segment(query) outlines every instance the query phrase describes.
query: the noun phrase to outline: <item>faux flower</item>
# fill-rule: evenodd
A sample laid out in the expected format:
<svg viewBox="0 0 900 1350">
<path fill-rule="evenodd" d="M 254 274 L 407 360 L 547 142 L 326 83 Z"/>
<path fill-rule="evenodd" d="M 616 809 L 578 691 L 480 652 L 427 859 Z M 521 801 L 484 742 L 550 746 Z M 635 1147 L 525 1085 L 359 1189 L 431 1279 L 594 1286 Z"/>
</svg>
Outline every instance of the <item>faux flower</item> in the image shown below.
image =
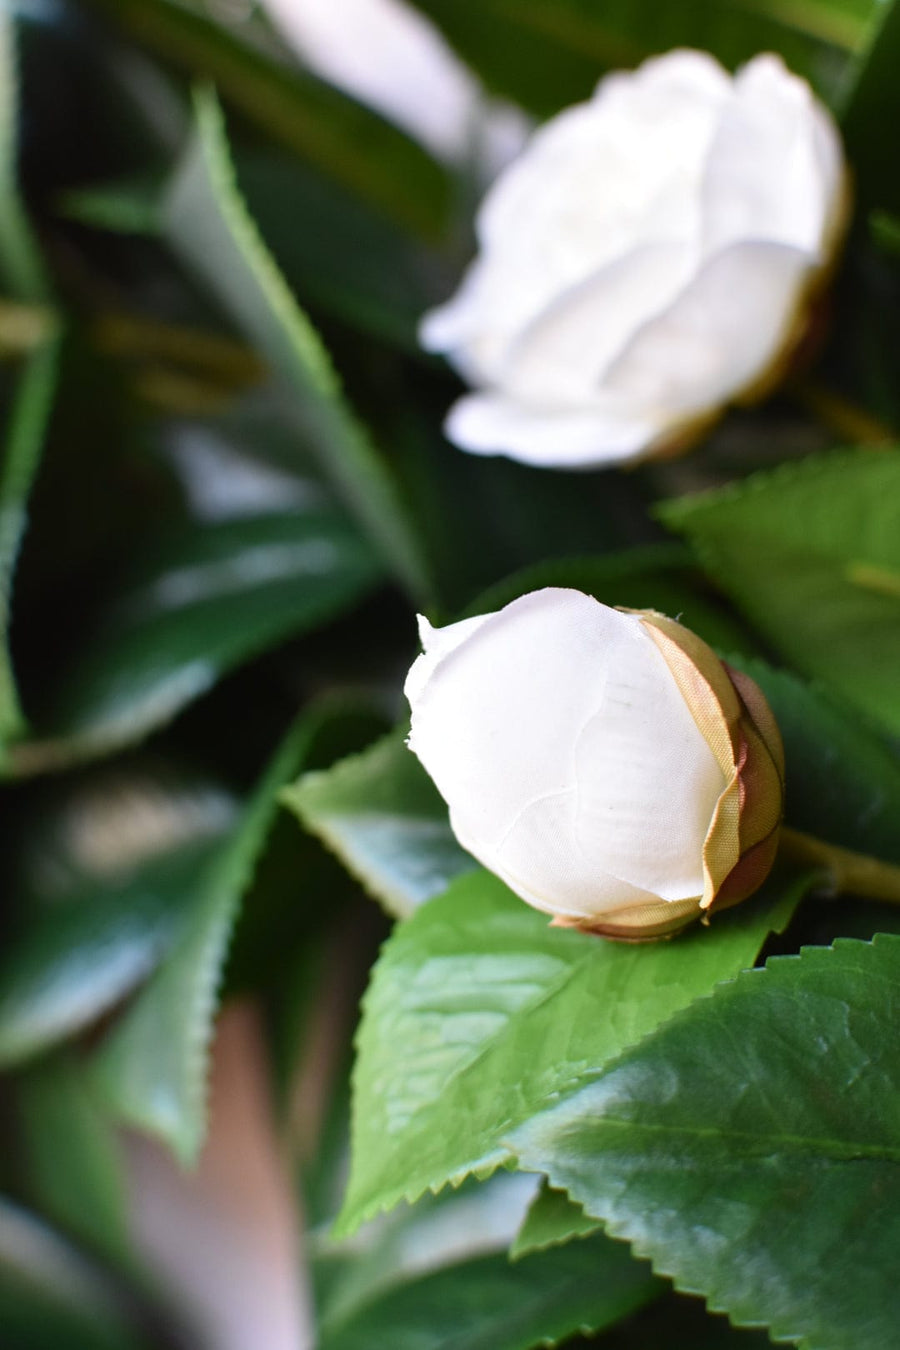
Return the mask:
<svg viewBox="0 0 900 1350">
<path fill-rule="evenodd" d="M 731 402 L 749 402 L 763 395 L 782 376 L 810 325 L 813 303 L 830 274 L 847 221 L 849 194 L 839 137 L 832 119 L 805 82 L 789 73 L 777 56 L 761 54 L 732 77 L 704 53 L 679 50 L 603 80 L 590 101 L 565 111 L 541 128 L 490 189 L 477 218 L 479 253 L 453 299 L 424 319 L 420 336 L 426 349 L 447 354 L 476 391 L 454 404 L 446 433 L 461 448 L 481 454 L 502 453 L 537 466 L 586 467 L 670 454 L 688 447 Z"/>
<path fill-rule="evenodd" d="M 412 665 L 405 688 L 413 713 L 409 743 L 449 805 L 451 825 L 461 844 L 526 902 L 554 916 L 554 922 L 620 938 L 650 938 L 670 933 L 703 914 L 741 901 L 762 883 L 774 859 L 783 804 L 783 754 L 777 726 L 760 691 L 749 678 L 726 667 L 704 642 L 678 623 L 652 611 L 619 612 L 576 590 L 549 588 L 523 596 L 499 611 L 436 629 L 421 619 L 422 654 Z"/>
<path fill-rule="evenodd" d="M 377 111 L 428 148 L 437 158 L 453 163 L 480 159 L 487 176 L 496 171 L 520 150 L 528 127 L 524 115 L 511 105 L 487 99 L 480 85 L 426 17 L 403 0 L 262 0 L 272 19 L 305 62 L 321 77 Z"/>
</svg>

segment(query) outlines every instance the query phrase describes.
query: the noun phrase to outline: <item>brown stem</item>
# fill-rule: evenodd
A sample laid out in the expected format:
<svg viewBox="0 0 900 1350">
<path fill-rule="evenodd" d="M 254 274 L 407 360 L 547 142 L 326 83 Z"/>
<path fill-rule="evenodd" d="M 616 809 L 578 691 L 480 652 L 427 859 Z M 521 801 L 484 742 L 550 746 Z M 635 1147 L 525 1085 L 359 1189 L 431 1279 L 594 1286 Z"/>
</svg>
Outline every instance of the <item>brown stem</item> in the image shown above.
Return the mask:
<svg viewBox="0 0 900 1350">
<path fill-rule="evenodd" d="M 820 865 L 830 893 L 835 894 L 849 893 L 868 898 L 900 904 L 900 867 L 892 864 L 827 843 L 813 836 L 788 828 L 783 828 L 780 837 L 780 849 L 783 854 L 802 863 Z"/>
</svg>

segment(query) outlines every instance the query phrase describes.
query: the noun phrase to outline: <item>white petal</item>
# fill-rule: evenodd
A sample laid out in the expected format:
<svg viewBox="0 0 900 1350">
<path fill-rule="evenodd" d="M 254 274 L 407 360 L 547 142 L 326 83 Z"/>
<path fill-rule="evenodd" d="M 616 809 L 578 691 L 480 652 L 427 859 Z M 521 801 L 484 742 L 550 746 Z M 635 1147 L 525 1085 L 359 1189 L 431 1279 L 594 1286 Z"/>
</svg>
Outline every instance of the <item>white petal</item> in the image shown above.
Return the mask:
<svg viewBox="0 0 900 1350">
<path fill-rule="evenodd" d="M 672 420 L 719 406 L 743 390 L 765 372 L 787 339 L 811 268 L 808 255 L 782 244 L 751 242 L 731 246 L 711 258 L 667 312 L 644 325 L 605 377 L 605 387 Z"/>
<path fill-rule="evenodd" d="M 479 629 L 489 616 L 478 616 L 441 628 L 435 628 L 423 615 L 417 616 L 420 641 L 424 652 L 414 662 L 408 674 L 404 687 L 404 693 L 411 704 L 418 699 L 437 667 L 449 657 L 456 649 Z"/>
<path fill-rule="evenodd" d="M 737 73 L 733 96 L 724 108 L 708 157 L 702 196 L 704 249 L 709 253 L 741 240 L 766 240 L 791 245 L 818 259 L 827 242 L 833 215 L 840 200 L 842 175 L 839 136 L 828 114 L 814 98 L 807 83 L 789 74 L 779 58 L 769 55 L 758 57 Z"/>
<path fill-rule="evenodd" d="M 724 780 L 665 663 L 635 616 L 619 613 L 576 591 L 548 589 L 518 599 L 453 642 L 450 656 L 432 666 L 427 681 L 414 680 L 411 744 L 451 807 L 451 822 L 462 844 L 528 901 L 548 911 L 570 915 L 595 915 L 657 898 L 678 899 L 702 893 L 702 846 Z"/>
<path fill-rule="evenodd" d="M 399 0 L 264 0 L 265 6 L 286 37 L 320 76 L 377 110 L 425 144 L 438 156 L 451 160 L 465 158 L 479 111 L 480 93 L 471 75 L 429 21 L 411 6 Z"/>
<path fill-rule="evenodd" d="M 457 446 L 472 453 L 490 455 L 505 454 L 527 464 L 548 467 L 586 469 L 635 460 L 674 422 L 668 414 L 647 414 L 635 409 L 631 400 L 613 397 L 604 401 L 598 396 L 587 410 L 535 405 L 496 393 L 466 395 L 452 406 L 445 423 L 446 436 Z"/>
</svg>

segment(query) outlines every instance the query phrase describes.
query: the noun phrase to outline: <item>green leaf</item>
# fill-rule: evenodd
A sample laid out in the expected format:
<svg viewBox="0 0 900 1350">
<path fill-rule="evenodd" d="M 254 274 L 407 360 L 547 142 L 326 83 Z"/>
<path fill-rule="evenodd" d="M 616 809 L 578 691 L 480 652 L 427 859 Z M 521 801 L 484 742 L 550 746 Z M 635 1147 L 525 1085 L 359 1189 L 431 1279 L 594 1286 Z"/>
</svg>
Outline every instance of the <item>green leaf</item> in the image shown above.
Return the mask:
<svg viewBox="0 0 900 1350">
<path fill-rule="evenodd" d="M 58 346 L 56 339 L 51 338 L 40 345 L 27 357 L 20 374 L 8 417 L 0 476 L 0 765 L 8 741 L 23 733 L 26 724 L 19 702 L 9 644 L 13 576 L 27 521 L 27 502 L 38 467 L 56 385 Z"/>
<path fill-rule="evenodd" d="M 19 1082 L 17 1101 L 29 1187 L 43 1212 L 67 1231 L 119 1266 L 129 1256 L 126 1180 L 120 1142 L 111 1123 L 94 1098 L 88 1081 L 76 1059 L 59 1057 L 31 1070 Z"/>
<path fill-rule="evenodd" d="M 857 852 L 900 863 L 900 837 L 896 826 L 900 813 L 900 761 L 869 728 L 820 688 L 812 688 L 789 672 L 775 670 L 758 660 L 728 657 L 730 663 L 749 674 L 762 689 L 779 724 L 787 755 L 785 821 L 795 828 Z"/>
<path fill-rule="evenodd" d="M 421 596 L 426 588 L 420 546 L 389 471 L 341 395 L 339 381 L 327 352 L 268 253 L 236 187 L 221 111 L 212 93 L 207 89 L 196 94 L 196 133 L 170 187 L 164 207 L 165 232 L 175 250 L 202 279 L 265 357 L 291 393 L 290 411 L 304 440 L 316 455 L 323 474 L 378 545 L 396 573 L 413 595 Z"/>
<path fill-rule="evenodd" d="M 536 1345 L 556 1345 L 581 1331 L 591 1334 L 614 1323 L 653 1297 L 661 1287 L 643 1265 L 633 1260 L 627 1249 L 601 1237 L 565 1249 L 536 1253 L 512 1264 L 505 1254 L 489 1255 L 452 1265 L 389 1289 L 351 1316 L 335 1323 L 326 1322 L 318 1343 L 322 1350 L 367 1350 L 374 1345 L 390 1345 L 393 1350 L 527 1350 Z"/>
<path fill-rule="evenodd" d="M 0 288 L 20 301 L 39 302 L 48 298 L 48 284 L 40 255 L 34 242 L 20 197 L 18 179 L 18 119 L 19 79 L 16 22 L 10 5 L 0 8 Z"/>
<path fill-rule="evenodd" d="M 711 575 L 720 583 L 770 644 L 799 670 L 832 686 L 866 715 L 880 718 L 892 732 L 900 732 L 900 535 L 896 505 L 900 495 L 900 450 L 842 452 L 789 464 L 718 491 L 665 504 L 659 511 L 664 521 L 691 541 Z"/>
<path fill-rule="evenodd" d="M 773 880 L 751 901 L 671 941 L 642 946 L 619 944 L 548 925 L 547 918 L 522 903 L 495 877 L 479 872 L 463 877 L 397 928 L 384 948 L 365 999 L 354 1078 L 352 1166 L 348 1192 L 337 1230 L 346 1233 L 377 1212 L 473 1173 L 483 1175 L 517 1158 L 507 1141 L 516 1125 L 553 1105 L 679 1009 L 753 962 L 768 932 L 786 922 L 805 887 L 805 879 Z"/>
<path fill-rule="evenodd" d="M 306 829 L 320 837 L 362 884 L 395 917 L 404 918 L 426 900 L 444 891 L 456 876 L 477 867 L 475 861 L 458 845 L 450 827 L 445 803 L 415 756 L 405 746 L 405 733 L 392 733 L 361 753 L 343 760 L 329 769 L 307 774 L 281 794 L 283 802 L 297 815 Z"/>
<path fill-rule="evenodd" d="M 564 1191 L 552 1189 L 545 1180 L 533 1200 L 509 1253 L 514 1259 L 530 1252 L 568 1243 L 575 1238 L 582 1238 L 596 1232 L 602 1225 L 599 1221 L 586 1214 L 580 1206 L 571 1201 Z"/>
<path fill-rule="evenodd" d="M 321 625 L 351 607 L 380 580 L 380 568 L 370 549 L 342 513 L 315 501 L 287 512 L 196 523 L 180 531 L 145 562 L 143 570 L 109 608 L 106 621 L 68 671 L 46 721 L 49 729 L 45 737 L 10 748 L 9 765 L 13 773 L 25 773 L 109 751 L 137 740 L 168 720 L 235 666 L 286 639 Z"/>
<path fill-rule="evenodd" d="M 900 1058 L 893 1033 L 900 986 L 900 938 L 880 934 L 872 945 L 848 940 L 769 962 L 765 970 L 742 975 L 661 1028 L 570 1099 L 513 1131 L 513 1144 L 523 1165 L 548 1171 L 552 1185 L 560 1186 L 684 1290 L 701 1294 L 738 1324 L 767 1326 L 776 1340 L 798 1341 L 805 1350 L 856 1350 L 860 1345 L 889 1347 L 895 1342 L 898 1312 L 895 1254 L 900 1243 L 900 1127 L 895 1106 L 900 1088 Z"/>
<path fill-rule="evenodd" d="M 842 102 L 842 126 L 848 161 L 853 168 L 854 188 L 861 207 L 897 209 L 900 205 L 900 189 L 897 185 L 896 163 L 886 144 L 882 128 L 892 124 L 900 112 L 900 97 L 895 76 L 900 47 L 900 6 L 893 0 L 882 0 L 876 11 L 876 18 L 870 29 L 869 38 L 848 76 Z"/>
<path fill-rule="evenodd" d="M 323 713 L 311 712 L 297 722 L 272 760 L 225 846 L 196 880 L 195 896 L 170 953 L 99 1050 L 93 1070 L 104 1097 L 123 1120 L 162 1138 L 185 1164 L 195 1161 L 205 1136 L 207 1063 L 223 967 L 242 896 L 251 878 L 277 806 L 277 794 L 288 778 L 295 774 L 317 731 Z"/>
<path fill-rule="evenodd" d="M 347 1350 L 374 1345 L 423 1350 L 522 1350 L 537 1344 L 553 1344 L 581 1330 L 595 1333 L 654 1298 L 662 1288 L 643 1264 L 634 1261 L 626 1246 L 599 1237 L 582 1253 L 540 1255 L 512 1265 L 505 1251 L 535 1184 L 533 1178 L 502 1173 L 481 1184 L 466 1183 L 459 1190 L 424 1198 L 412 1208 L 402 1208 L 370 1225 L 343 1247 L 325 1243 L 314 1264 L 321 1350 Z"/>
<path fill-rule="evenodd" d="M 543 115 L 588 95 L 604 69 L 632 65 L 651 54 L 682 46 L 707 49 L 731 68 L 766 50 L 779 51 L 791 68 L 808 77 L 824 95 L 837 95 L 846 73 L 848 54 L 864 46 L 878 0 L 796 0 L 796 4 L 766 0 L 661 0 L 541 0 L 484 0 L 477 6 L 460 5 L 452 0 L 415 0 L 418 7 L 439 24 L 450 40 L 491 86 Z"/>
<path fill-rule="evenodd" d="M 62 1345 L 68 1350 L 150 1350 L 149 1342 L 138 1332 L 134 1309 L 103 1271 L 36 1216 L 5 1199 L 0 1199 L 0 1317 L 5 1345 L 12 1350 L 58 1350 Z"/>
<path fill-rule="evenodd" d="M 234 31 L 169 0 L 93 0 L 135 39 L 194 77 L 214 81 L 231 103 L 268 135 L 392 218 L 421 233 L 436 235 L 442 227 L 449 199 L 449 178 L 439 165 L 420 147 L 373 112 L 302 70 L 266 53 L 259 44 L 244 43 Z"/>
</svg>

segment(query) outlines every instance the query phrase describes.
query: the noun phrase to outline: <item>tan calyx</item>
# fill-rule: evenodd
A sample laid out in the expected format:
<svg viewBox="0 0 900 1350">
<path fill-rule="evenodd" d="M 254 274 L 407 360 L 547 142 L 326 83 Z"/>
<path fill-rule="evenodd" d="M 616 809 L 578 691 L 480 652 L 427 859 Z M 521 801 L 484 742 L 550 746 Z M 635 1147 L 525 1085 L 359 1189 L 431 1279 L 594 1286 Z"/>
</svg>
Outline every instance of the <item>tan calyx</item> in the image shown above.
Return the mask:
<svg viewBox="0 0 900 1350">
<path fill-rule="evenodd" d="M 784 752 L 777 724 L 761 691 L 749 677 L 726 666 L 700 638 L 673 620 L 651 611 L 639 611 L 645 628 L 663 656 L 696 723 L 726 778 L 704 845 L 703 862 L 705 881 L 703 894 L 695 902 L 698 911 L 709 912 L 738 903 L 758 888 L 774 862 L 784 801 Z"/>
</svg>

